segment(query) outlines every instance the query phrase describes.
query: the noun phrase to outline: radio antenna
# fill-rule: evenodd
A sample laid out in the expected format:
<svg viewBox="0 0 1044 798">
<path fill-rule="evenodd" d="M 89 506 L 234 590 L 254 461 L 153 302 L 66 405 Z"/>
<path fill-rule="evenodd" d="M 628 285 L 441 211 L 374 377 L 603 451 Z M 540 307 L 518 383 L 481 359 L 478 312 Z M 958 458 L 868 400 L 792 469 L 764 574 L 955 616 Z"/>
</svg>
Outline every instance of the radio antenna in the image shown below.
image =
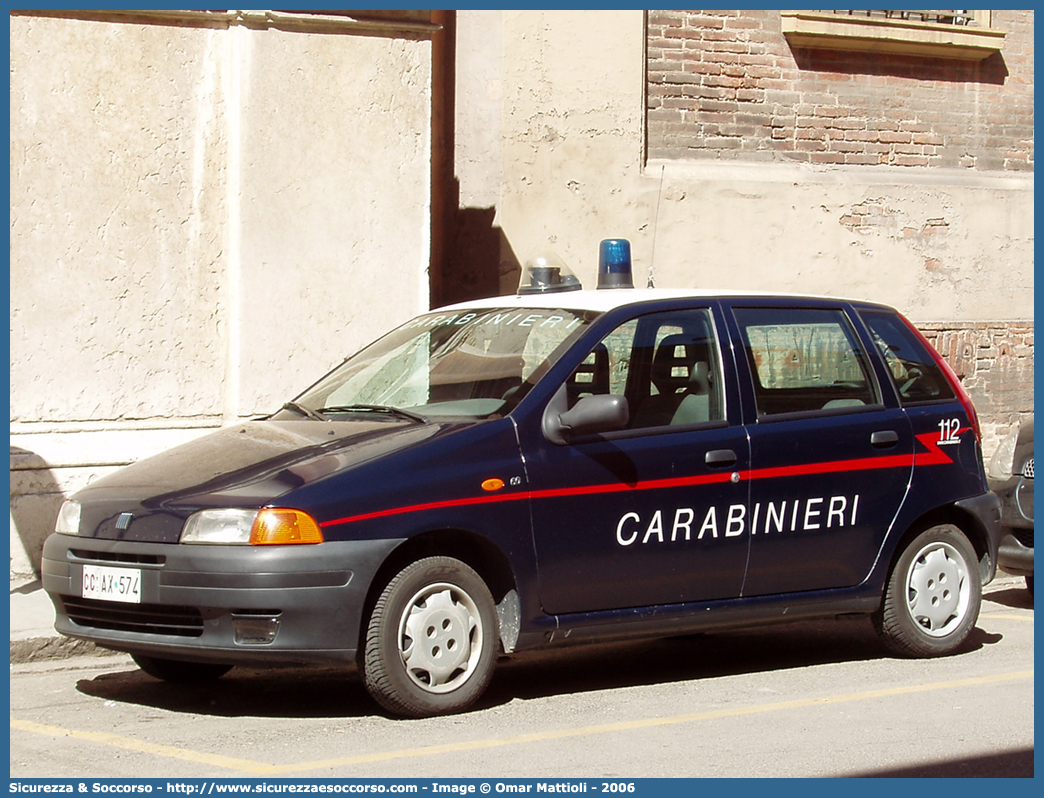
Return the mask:
<svg viewBox="0 0 1044 798">
<path fill-rule="evenodd" d="M 658 227 L 658 218 L 664 178 L 665 166 L 661 163 L 661 173 L 658 190 L 656 206 L 654 211 L 653 234 L 648 277 L 647 288 L 654 288 L 654 273 L 653 273 L 655 262 L 655 246 Z"/>
</svg>

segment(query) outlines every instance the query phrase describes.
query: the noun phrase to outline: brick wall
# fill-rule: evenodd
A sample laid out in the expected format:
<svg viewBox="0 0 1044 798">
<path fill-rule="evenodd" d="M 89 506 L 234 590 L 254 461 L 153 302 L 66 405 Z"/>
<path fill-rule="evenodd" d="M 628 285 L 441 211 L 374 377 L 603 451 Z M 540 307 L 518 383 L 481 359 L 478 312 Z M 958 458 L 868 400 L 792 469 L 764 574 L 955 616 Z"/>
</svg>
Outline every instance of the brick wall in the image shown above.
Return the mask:
<svg viewBox="0 0 1044 798">
<path fill-rule="evenodd" d="M 953 368 L 972 398 L 983 427 L 983 449 L 987 459 L 1008 430 L 1018 419 L 1033 413 L 1034 347 L 1034 325 L 1032 321 L 1000 321 L 971 323 L 918 323 L 918 328 Z"/>
<path fill-rule="evenodd" d="M 751 11 L 649 11 L 647 33 L 647 142 L 649 158 L 699 158 L 917 167 L 960 167 L 983 170 L 1033 170 L 1033 11 L 993 11 L 992 28 L 1007 32 L 1003 51 L 978 61 L 791 48 L 782 34 L 780 11 Z"/>
</svg>

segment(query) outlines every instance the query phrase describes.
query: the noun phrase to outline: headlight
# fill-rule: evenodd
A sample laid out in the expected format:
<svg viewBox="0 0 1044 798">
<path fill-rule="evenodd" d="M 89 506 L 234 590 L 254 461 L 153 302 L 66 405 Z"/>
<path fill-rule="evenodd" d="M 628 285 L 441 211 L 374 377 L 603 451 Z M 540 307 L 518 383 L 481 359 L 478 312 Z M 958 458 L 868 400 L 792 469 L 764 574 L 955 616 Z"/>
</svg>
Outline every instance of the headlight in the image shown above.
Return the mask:
<svg viewBox="0 0 1044 798">
<path fill-rule="evenodd" d="M 257 514 L 257 510 L 227 509 L 208 509 L 196 513 L 189 517 L 183 528 L 180 540 L 183 543 L 208 544 L 248 544 L 250 540 L 250 532 L 254 519 Z"/>
<path fill-rule="evenodd" d="M 1014 455 L 1019 433 L 1019 426 L 1017 425 L 1000 444 L 990 460 L 988 471 L 990 477 L 996 479 L 1006 479 L 1012 477 Z"/>
<path fill-rule="evenodd" d="M 56 520 L 55 529 L 57 533 L 72 535 L 78 535 L 80 522 L 81 510 L 81 506 L 78 501 L 68 500 L 62 504 Z"/>
<path fill-rule="evenodd" d="M 190 544 L 274 545 L 285 544 L 310 544 L 323 542 L 323 537 L 317 522 L 306 513 L 298 510 L 278 508 L 266 508 L 261 510 L 227 509 L 214 509 L 202 510 L 190 516 L 183 528 L 179 542 Z"/>
</svg>

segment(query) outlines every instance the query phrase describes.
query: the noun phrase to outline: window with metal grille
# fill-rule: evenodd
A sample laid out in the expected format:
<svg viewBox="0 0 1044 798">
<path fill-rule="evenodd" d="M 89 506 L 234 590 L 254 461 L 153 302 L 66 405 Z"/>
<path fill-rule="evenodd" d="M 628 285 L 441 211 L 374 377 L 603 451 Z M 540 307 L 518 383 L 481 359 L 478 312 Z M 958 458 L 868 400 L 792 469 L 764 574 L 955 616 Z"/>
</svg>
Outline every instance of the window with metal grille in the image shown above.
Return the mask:
<svg viewBox="0 0 1044 798">
<path fill-rule="evenodd" d="M 991 28 L 992 12 L 988 10 L 830 10 L 826 11 L 781 11 L 782 31 L 792 47 L 927 57 L 981 60 L 1003 49 L 1005 33 Z"/>
<path fill-rule="evenodd" d="M 980 25 L 980 20 L 975 16 L 978 12 L 971 10 L 828 10 L 819 13 L 832 14 L 851 17 L 856 16 L 885 19 L 926 22 L 944 24 L 968 26 Z"/>
</svg>

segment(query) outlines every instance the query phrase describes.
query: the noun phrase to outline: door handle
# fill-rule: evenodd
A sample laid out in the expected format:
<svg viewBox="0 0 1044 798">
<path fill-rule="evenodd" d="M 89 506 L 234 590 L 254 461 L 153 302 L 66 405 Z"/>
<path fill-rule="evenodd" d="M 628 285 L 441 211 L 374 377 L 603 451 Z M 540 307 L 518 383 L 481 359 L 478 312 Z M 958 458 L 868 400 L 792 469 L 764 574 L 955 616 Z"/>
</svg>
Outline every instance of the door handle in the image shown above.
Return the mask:
<svg viewBox="0 0 1044 798">
<path fill-rule="evenodd" d="M 737 455 L 732 449 L 720 449 L 718 450 L 711 450 L 706 453 L 705 458 L 706 465 L 713 467 L 726 467 L 734 465 L 737 461 Z"/>
<path fill-rule="evenodd" d="M 898 443 L 899 437 L 895 431 L 889 430 L 873 432 L 871 438 L 871 445 L 878 448 L 888 448 Z"/>
</svg>

